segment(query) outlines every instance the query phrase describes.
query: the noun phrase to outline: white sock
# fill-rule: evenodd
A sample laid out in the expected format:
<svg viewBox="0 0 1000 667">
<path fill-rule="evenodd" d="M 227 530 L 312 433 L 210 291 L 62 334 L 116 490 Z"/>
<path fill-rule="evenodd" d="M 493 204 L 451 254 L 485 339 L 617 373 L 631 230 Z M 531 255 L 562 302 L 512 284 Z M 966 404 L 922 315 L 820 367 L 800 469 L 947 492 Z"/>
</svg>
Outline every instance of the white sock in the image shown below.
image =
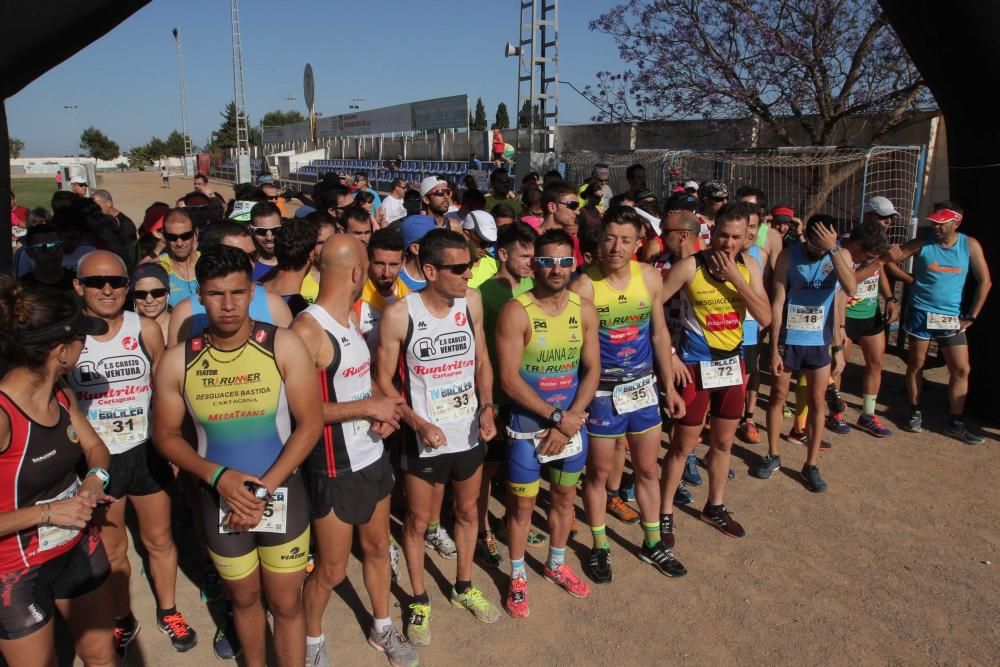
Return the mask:
<svg viewBox="0 0 1000 667">
<path fill-rule="evenodd" d="M 325 637 L 323 633 L 317 637 L 306 636 L 306 646 L 313 646 L 321 644 L 325 642 Z"/>
<path fill-rule="evenodd" d="M 375 618 L 373 623 L 375 632 L 380 634 L 385 632 L 389 628 L 392 626 L 391 618 Z"/>
</svg>

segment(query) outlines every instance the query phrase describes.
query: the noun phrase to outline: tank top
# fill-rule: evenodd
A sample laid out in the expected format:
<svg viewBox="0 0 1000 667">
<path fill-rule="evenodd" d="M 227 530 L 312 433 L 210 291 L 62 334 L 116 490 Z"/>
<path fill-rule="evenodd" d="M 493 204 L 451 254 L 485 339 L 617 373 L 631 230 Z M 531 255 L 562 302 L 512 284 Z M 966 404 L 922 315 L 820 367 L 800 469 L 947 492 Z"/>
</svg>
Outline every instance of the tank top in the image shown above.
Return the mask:
<svg viewBox="0 0 1000 667">
<path fill-rule="evenodd" d="M 249 317 L 256 322 L 274 324 L 273 317 L 269 309 L 266 290 L 258 285 L 254 290 L 249 309 Z M 191 313 L 190 336 L 196 336 L 204 332 L 208 327 L 208 318 L 204 306 L 196 295 L 191 300 Z"/>
<path fill-rule="evenodd" d="M 743 345 L 748 346 L 757 345 L 759 341 L 759 325 L 748 308 L 745 313 L 745 318 L 743 324 Z M 759 269 L 763 270 L 763 262 L 759 246 L 754 245 L 744 252 L 756 261 Z"/>
<path fill-rule="evenodd" d="M 599 321 L 599 333 L 601 360 L 601 384 L 606 387 L 638 379 L 653 372 L 653 359 L 650 335 L 652 304 L 642 272 L 642 265 L 631 260 L 629 281 L 623 290 L 617 290 L 605 279 L 598 264 L 591 267 L 586 272 L 593 282 L 594 302 Z"/>
<path fill-rule="evenodd" d="M 686 295 L 686 290 L 677 290 L 673 296 L 664 303 L 664 314 L 667 327 L 670 334 L 672 346 L 676 349 L 680 344 L 680 340 L 685 320 L 689 315 L 689 306 Z M 663 279 L 667 278 L 672 267 L 673 261 L 669 255 L 665 254 L 653 262 L 653 266 L 659 271 Z"/>
<path fill-rule="evenodd" d="M 829 345 L 832 341 L 834 321 L 833 304 L 836 291 L 840 288 L 831 256 L 827 253 L 821 259 L 813 259 L 807 255 L 801 242 L 790 246 L 791 260 L 786 279 L 787 289 L 782 327 L 779 341 L 784 344 L 806 346 L 818 346 Z"/>
<path fill-rule="evenodd" d="M 970 256 L 968 237 L 964 234 L 958 233 L 956 242 L 949 249 L 936 242 L 925 243 L 915 258 L 913 275 L 916 279 L 911 288 L 911 305 L 919 309 L 931 313 L 956 316 L 960 315 L 963 289 L 969 272 Z"/>
<path fill-rule="evenodd" d="M 382 295 L 370 279 L 366 280 L 361 296 L 354 304 L 354 311 L 358 314 L 359 330 L 366 340 L 370 351 L 374 354 L 378 346 L 379 336 L 379 325 L 383 312 L 388 306 L 407 294 L 411 291 L 404 282 L 398 278 L 393 284 L 391 294 L 387 297 Z"/>
<path fill-rule="evenodd" d="M 576 396 L 578 385 L 578 374 L 583 343 L 581 302 L 579 295 L 568 291 L 568 301 L 562 312 L 555 316 L 548 315 L 537 305 L 529 293 L 524 293 L 516 297 L 516 301 L 524 307 L 530 323 L 530 340 L 525 344 L 519 373 L 522 379 L 545 401 L 554 407 L 568 409 Z M 516 404 L 511 404 L 511 430 L 518 432 L 532 433 L 547 427 L 547 415 L 537 415 L 527 411 Z"/>
<path fill-rule="evenodd" d="M 684 363 L 689 364 L 731 357 L 740 352 L 743 339 L 743 321 L 746 315 L 746 307 L 742 297 L 731 282 L 714 279 L 707 266 L 703 253 L 696 253 L 695 258 L 696 266 L 693 278 L 685 289 L 690 308 L 683 330 L 679 356 Z M 744 280 L 750 284 L 750 275 L 741 252 L 734 260 Z"/>
<path fill-rule="evenodd" d="M 478 401 L 475 389 L 476 350 L 470 313 L 465 298 L 455 299 L 450 311 L 441 319 L 428 312 L 418 292 L 405 296 L 409 317 L 408 329 L 403 348 L 402 370 L 404 391 L 408 403 L 418 416 L 436 425 L 444 432 L 446 443 L 435 450 L 418 440 L 420 458 L 466 451 L 478 445 Z"/>
<path fill-rule="evenodd" d="M 274 359 L 274 339 L 277 329 L 274 325 L 256 322 L 247 341 L 237 349 L 225 351 L 212 347 L 204 334 L 189 338 L 185 343 L 185 364 L 184 393 L 189 412 L 196 427 L 199 455 L 213 462 L 236 470 L 261 476 L 270 468 L 280 453 L 291 432 L 291 421 L 286 399 L 284 383 Z"/>
<path fill-rule="evenodd" d="M 141 339 L 140 317 L 135 312 L 125 311 L 120 329 L 110 340 L 101 342 L 88 335 L 78 363 L 67 379 L 75 394 L 80 408 L 113 455 L 121 454 L 147 441 L 150 436 L 150 409 L 152 385 L 151 361 Z"/>
<path fill-rule="evenodd" d="M 312 304 L 304 311 L 314 318 L 327 334 L 333 349 L 333 357 L 329 365 L 319 372 L 322 402 L 335 403 L 367 399 L 372 397 L 371 370 L 371 356 L 363 336 L 353 324 L 346 327 L 341 325 L 320 305 Z M 310 471 L 334 477 L 363 469 L 380 458 L 383 451 L 383 441 L 372 431 L 369 419 L 361 418 L 350 421 L 324 425 L 322 436 L 304 464 Z"/>
<path fill-rule="evenodd" d="M 858 288 L 854 295 L 846 299 L 846 317 L 853 319 L 865 319 L 874 317 L 878 309 L 878 302 L 880 275 L 880 270 L 876 270 L 874 274 L 858 283 Z M 856 271 L 866 265 L 855 263 L 853 268 Z"/>
<path fill-rule="evenodd" d="M 78 436 L 70 423 L 68 399 L 59 388 L 55 390 L 55 396 L 59 406 L 59 419 L 53 427 L 46 426 L 32 420 L 5 394 L 0 391 L 0 409 L 7 415 L 10 425 L 10 445 L 0 456 L 0 511 L 10 512 L 46 501 L 61 500 L 75 495 L 80 483 L 75 469 L 82 459 Z M 10 574 L 47 562 L 73 548 L 81 539 L 81 531 L 47 525 L 26 528 L 0 537 L 0 573 Z"/>
</svg>

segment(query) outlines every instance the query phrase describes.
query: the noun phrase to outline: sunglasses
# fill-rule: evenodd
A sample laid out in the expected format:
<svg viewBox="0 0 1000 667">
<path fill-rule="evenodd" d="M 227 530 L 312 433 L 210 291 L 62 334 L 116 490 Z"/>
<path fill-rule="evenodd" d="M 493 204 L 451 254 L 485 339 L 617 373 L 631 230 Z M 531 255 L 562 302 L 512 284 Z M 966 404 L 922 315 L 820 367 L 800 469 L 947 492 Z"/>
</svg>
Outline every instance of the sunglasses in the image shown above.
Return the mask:
<svg viewBox="0 0 1000 667">
<path fill-rule="evenodd" d="M 150 290 L 134 290 L 133 293 L 134 299 L 138 301 L 145 301 L 151 296 L 155 299 L 165 298 L 170 291 L 166 288 L 155 288 Z"/>
<path fill-rule="evenodd" d="M 447 270 L 456 275 L 462 275 L 467 271 L 471 271 L 474 265 L 473 261 L 468 263 L 450 264 L 434 264 L 435 267 L 440 270 Z"/>
<path fill-rule="evenodd" d="M 579 208 L 579 200 L 573 200 L 571 201 L 560 201 L 559 203 L 564 206 L 570 210 L 575 210 Z"/>
<path fill-rule="evenodd" d="M 164 239 L 168 242 L 183 241 L 187 241 L 193 239 L 195 232 L 194 230 L 192 230 L 180 234 L 176 234 L 165 232 L 163 234 Z"/>
<path fill-rule="evenodd" d="M 58 240 L 53 242 L 44 242 L 33 244 L 28 246 L 29 249 L 35 252 L 50 250 L 55 250 L 61 248 L 62 244 Z"/>
<path fill-rule="evenodd" d="M 547 269 L 553 268 L 557 265 L 562 268 L 572 268 L 574 261 L 574 257 L 570 256 L 566 257 L 537 256 L 533 258 L 540 268 Z"/>
<path fill-rule="evenodd" d="M 126 287 L 129 283 L 129 278 L 125 276 L 111 276 L 97 275 L 78 278 L 78 280 L 84 287 L 94 289 L 102 289 L 106 285 L 110 285 L 112 289 L 120 289 Z"/>
<path fill-rule="evenodd" d="M 428 192 L 428 196 L 441 197 L 450 197 L 451 195 L 450 190 L 444 189 L 438 189 L 440 190 L 435 190 Z"/>
<path fill-rule="evenodd" d="M 250 226 L 251 231 L 256 235 L 262 237 L 266 237 L 269 233 L 274 234 L 280 227 L 281 225 L 273 227 L 266 227 Z"/>
<path fill-rule="evenodd" d="M 267 200 L 270 201 L 277 201 L 279 198 L 278 194 L 273 196 L 267 196 Z"/>
</svg>

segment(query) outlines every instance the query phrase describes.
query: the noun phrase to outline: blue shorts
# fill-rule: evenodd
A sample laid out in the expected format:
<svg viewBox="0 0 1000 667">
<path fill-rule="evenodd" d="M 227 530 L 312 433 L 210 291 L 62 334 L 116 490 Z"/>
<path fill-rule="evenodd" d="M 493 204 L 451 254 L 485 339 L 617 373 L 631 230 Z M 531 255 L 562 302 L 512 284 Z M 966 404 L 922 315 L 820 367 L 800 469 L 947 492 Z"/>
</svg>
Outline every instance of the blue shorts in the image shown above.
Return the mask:
<svg viewBox="0 0 1000 667">
<path fill-rule="evenodd" d="M 616 438 L 631 434 L 637 434 L 661 427 L 662 421 L 659 405 L 653 405 L 622 415 L 616 413 L 610 391 L 605 396 L 598 392 L 589 407 L 589 417 L 587 423 L 587 431 L 591 437 L 606 438 Z"/>
<path fill-rule="evenodd" d="M 507 466 L 508 482 L 514 489 L 516 495 L 537 495 L 537 484 L 540 479 L 542 465 L 538 460 L 534 442 L 530 440 L 511 438 L 507 448 Z M 581 452 L 566 458 L 552 461 L 546 464 L 550 468 L 550 482 L 565 485 L 575 484 L 586 463 L 588 451 L 588 440 L 586 430 L 581 433 L 583 447 Z M 519 493 L 517 489 L 523 489 L 525 493 Z M 535 493 L 527 492 L 533 488 Z M 569 484 L 563 483 L 569 480 Z"/>
<path fill-rule="evenodd" d="M 816 345 L 812 346 L 779 344 L 779 353 L 782 359 L 785 373 L 800 370 L 816 370 L 832 364 L 832 357 L 829 345 Z"/>
<path fill-rule="evenodd" d="M 955 346 L 967 345 L 967 340 L 965 332 L 960 330 L 930 330 L 926 329 L 928 311 L 919 309 L 911 305 L 907 308 L 903 328 L 908 335 L 921 340 L 929 340 L 933 338 L 938 341 L 939 345 L 948 347 Z"/>
</svg>

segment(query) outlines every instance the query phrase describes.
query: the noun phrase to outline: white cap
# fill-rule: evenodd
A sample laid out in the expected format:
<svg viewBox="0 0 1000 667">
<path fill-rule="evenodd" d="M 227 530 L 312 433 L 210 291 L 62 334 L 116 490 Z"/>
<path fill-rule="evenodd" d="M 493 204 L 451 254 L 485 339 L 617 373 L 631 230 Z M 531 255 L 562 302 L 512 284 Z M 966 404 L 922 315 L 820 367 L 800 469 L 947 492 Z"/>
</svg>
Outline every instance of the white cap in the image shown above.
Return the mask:
<svg viewBox="0 0 1000 667">
<path fill-rule="evenodd" d="M 870 199 L 864 206 L 864 212 L 874 212 L 882 217 L 886 217 L 899 214 L 892 203 L 888 198 L 881 196 L 877 196 Z"/>
<path fill-rule="evenodd" d="M 238 200 L 234 202 L 233 209 L 229 216 L 230 220 L 245 222 L 249 222 L 251 210 L 256 203 L 252 201 Z"/>
<path fill-rule="evenodd" d="M 428 176 L 421 181 L 420 188 L 420 193 L 421 197 L 425 196 L 430 192 L 436 189 L 439 185 L 445 187 L 449 186 L 446 182 L 435 176 Z"/>
<path fill-rule="evenodd" d="M 699 186 L 698 182 L 692 180 L 688 180 L 690 181 L 685 182 L 683 188 L 686 190 L 692 190 L 697 191 L 699 190 Z"/>
<path fill-rule="evenodd" d="M 649 221 L 658 236 L 662 234 L 662 224 L 660 219 L 647 212 L 640 208 L 634 207 L 635 212 L 648 221 Z"/>
<path fill-rule="evenodd" d="M 494 217 L 486 211 L 479 210 L 469 212 L 462 221 L 462 225 L 463 229 L 476 231 L 481 238 L 489 242 L 496 242 L 497 238 L 497 226 Z"/>
<path fill-rule="evenodd" d="M 86 178 L 81 176 L 75 176 L 70 179 L 70 183 L 73 184 L 84 185 L 88 185 L 88 182 Z"/>
</svg>

